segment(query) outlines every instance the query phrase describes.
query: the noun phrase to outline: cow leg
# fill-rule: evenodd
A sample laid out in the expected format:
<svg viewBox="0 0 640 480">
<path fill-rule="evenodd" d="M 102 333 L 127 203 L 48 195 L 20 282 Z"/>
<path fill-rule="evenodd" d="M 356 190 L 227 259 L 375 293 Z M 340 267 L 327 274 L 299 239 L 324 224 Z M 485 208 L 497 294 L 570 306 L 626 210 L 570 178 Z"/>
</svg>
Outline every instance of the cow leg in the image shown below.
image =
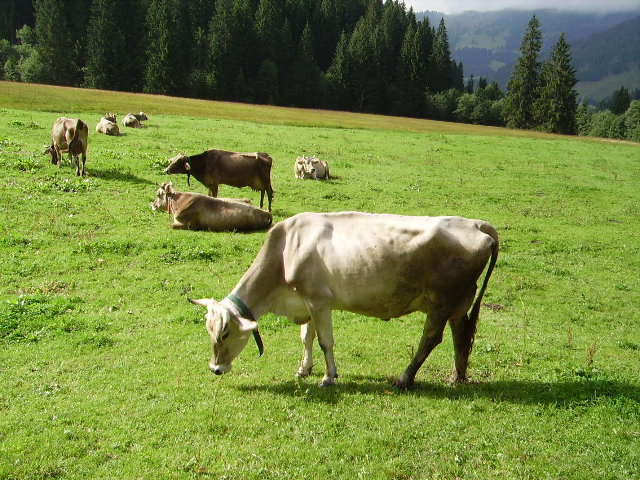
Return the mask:
<svg viewBox="0 0 640 480">
<path fill-rule="evenodd" d="M 78 154 L 74 154 L 73 159 L 74 157 L 74 163 L 76 170 L 76 175 L 79 176 L 81 175 L 81 168 L 80 161 L 80 157 Z"/>
<path fill-rule="evenodd" d="M 310 375 L 313 365 L 312 354 L 313 344 L 316 334 L 315 326 L 311 320 L 310 322 L 301 326 L 300 337 L 304 347 L 302 360 L 296 376 L 303 377 Z"/>
<path fill-rule="evenodd" d="M 81 173 L 82 171 L 82 176 L 86 176 L 86 155 L 84 152 L 82 155 L 82 168 Z"/>
<path fill-rule="evenodd" d="M 274 194 L 273 190 L 270 185 L 268 185 L 266 190 L 268 202 L 268 211 L 271 212 L 271 207 L 273 195 Z"/>
<path fill-rule="evenodd" d="M 468 363 L 468 359 L 471 352 L 476 329 L 476 324 L 470 320 L 466 312 L 463 316 L 450 319 L 450 326 L 453 339 L 455 354 L 454 366 L 449 381 L 451 383 L 463 383 L 467 381 L 466 375 Z"/>
<path fill-rule="evenodd" d="M 423 333 L 418 349 L 413 359 L 405 370 L 393 384 L 394 388 L 401 389 L 406 389 L 412 385 L 417 372 L 433 349 L 442 341 L 444 328 L 449 315 L 434 308 L 430 308 L 427 319 L 424 326 Z"/>
<path fill-rule="evenodd" d="M 218 184 L 214 184 L 209 187 L 209 196 L 213 197 L 217 197 L 219 185 Z"/>
<path fill-rule="evenodd" d="M 262 210 L 264 201 L 265 190 L 261 190 L 260 193 L 261 193 L 260 202 L 260 207 Z M 270 212 L 270 207 L 269 210 Z"/>
<path fill-rule="evenodd" d="M 318 342 L 324 354 L 325 360 L 325 373 L 323 378 L 319 385 L 321 387 L 331 386 L 335 384 L 335 380 L 338 376 L 333 349 L 334 342 L 331 311 L 330 307 L 309 307 L 309 308 L 318 338 Z"/>
</svg>

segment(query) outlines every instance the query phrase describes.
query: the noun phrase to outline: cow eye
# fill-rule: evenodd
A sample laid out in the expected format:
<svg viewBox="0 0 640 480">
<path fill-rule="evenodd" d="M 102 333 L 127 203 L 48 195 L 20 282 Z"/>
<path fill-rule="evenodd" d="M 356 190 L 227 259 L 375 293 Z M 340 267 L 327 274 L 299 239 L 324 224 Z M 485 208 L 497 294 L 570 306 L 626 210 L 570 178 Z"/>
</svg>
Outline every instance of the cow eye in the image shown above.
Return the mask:
<svg viewBox="0 0 640 480">
<path fill-rule="evenodd" d="M 225 340 L 229 337 L 230 333 L 228 332 L 224 333 L 221 337 L 221 340 Z"/>
</svg>

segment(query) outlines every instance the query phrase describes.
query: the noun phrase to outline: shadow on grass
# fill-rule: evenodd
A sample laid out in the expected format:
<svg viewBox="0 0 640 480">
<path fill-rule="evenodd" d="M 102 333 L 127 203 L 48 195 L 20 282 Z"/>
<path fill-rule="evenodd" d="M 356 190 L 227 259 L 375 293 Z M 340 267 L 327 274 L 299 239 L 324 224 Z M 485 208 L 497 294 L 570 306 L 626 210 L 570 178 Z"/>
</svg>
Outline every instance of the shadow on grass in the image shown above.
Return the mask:
<svg viewBox="0 0 640 480">
<path fill-rule="evenodd" d="M 250 392 L 262 392 L 299 397 L 304 395 L 308 400 L 320 403 L 336 404 L 344 396 L 356 394 L 383 395 L 408 395 L 414 397 L 426 397 L 434 399 L 465 400 L 487 399 L 492 401 L 526 405 L 543 405 L 567 408 L 594 403 L 603 399 L 624 397 L 640 402 L 640 385 L 626 383 L 613 380 L 599 380 L 595 379 L 570 381 L 546 382 L 520 381 L 521 380 L 465 384 L 453 386 L 443 383 L 416 382 L 413 387 L 405 391 L 394 390 L 390 382 L 383 380 L 378 377 L 352 376 L 353 380 L 339 380 L 336 386 L 328 388 L 321 388 L 317 386 L 316 378 L 300 380 L 295 379 L 275 385 L 240 386 L 239 390 Z"/>
<path fill-rule="evenodd" d="M 156 183 L 152 181 L 139 177 L 129 172 L 123 172 L 112 168 L 104 170 L 98 169 L 89 169 L 89 176 L 99 178 L 106 180 L 111 180 L 141 184 L 156 185 Z"/>
</svg>

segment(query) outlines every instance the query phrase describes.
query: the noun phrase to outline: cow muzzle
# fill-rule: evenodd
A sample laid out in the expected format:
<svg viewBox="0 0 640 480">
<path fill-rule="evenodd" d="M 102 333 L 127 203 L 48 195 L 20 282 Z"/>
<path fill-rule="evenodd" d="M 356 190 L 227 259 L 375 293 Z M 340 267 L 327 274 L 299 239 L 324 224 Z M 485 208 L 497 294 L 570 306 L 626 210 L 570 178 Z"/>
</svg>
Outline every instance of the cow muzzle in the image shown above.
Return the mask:
<svg viewBox="0 0 640 480">
<path fill-rule="evenodd" d="M 229 365 L 218 365 L 211 363 L 209 365 L 210 370 L 216 375 L 222 375 L 231 371 L 231 366 Z"/>
</svg>

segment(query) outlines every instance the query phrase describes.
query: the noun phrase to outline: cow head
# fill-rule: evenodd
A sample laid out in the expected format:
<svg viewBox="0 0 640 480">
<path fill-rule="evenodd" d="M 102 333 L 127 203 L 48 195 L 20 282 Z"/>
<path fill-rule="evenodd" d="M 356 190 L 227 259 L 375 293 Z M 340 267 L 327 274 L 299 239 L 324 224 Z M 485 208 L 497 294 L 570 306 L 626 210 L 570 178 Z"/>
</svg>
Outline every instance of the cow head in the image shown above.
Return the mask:
<svg viewBox="0 0 640 480">
<path fill-rule="evenodd" d="M 309 179 L 316 179 L 315 168 L 313 164 L 313 159 L 316 157 L 298 157 L 296 160 L 296 173 L 298 178 Z"/>
<path fill-rule="evenodd" d="M 167 182 L 162 184 L 161 184 L 156 192 L 156 196 L 155 200 L 151 204 L 151 208 L 153 211 L 160 210 L 167 210 L 169 198 L 177 192 L 173 189 L 172 182 Z"/>
<path fill-rule="evenodd" d="M 169 174 L 190 174 L 191 168 L 188 157 L 182 153 L 181 153 L 176 156 L 170 159 L 167 167 L 164 171 Z"/>
<path fill-rule="evenodd" d="M 57 164 L 58 162 L 58 156 L 54 145 L 53 144 L 47 147 L 46 147 L 43 153 L 44 154 L 51 154 L 52 160 L 52 164 Z"/>
<path fill-rule="evenodd" d="M 113 113 L 108 113 L 104 115 L 104 119 L 105 118 L 111 122 L 114 123 L 116 123 L 117 119 L 117 114 Z"/>
<path fill-rule="evenodd" d="M 206 328 L 211 338 L 212 350 L 212 355 L 209 365 L 210 370 L 217 375 L 221 375 L 230 371 L 232 367 L 232 362 L 242 351 L 247 345 L 249 338 L 253 333 L 262 354 L 262 344 L 257 333 L 258 325 L 255 321 L 240 317 L 235 314 L 225 306 L 212 299 L 203 299 L 197 300 L 189 299 L 190 303 L 206 307 L 208 312 L 205 314 Z"/>
</svg>

